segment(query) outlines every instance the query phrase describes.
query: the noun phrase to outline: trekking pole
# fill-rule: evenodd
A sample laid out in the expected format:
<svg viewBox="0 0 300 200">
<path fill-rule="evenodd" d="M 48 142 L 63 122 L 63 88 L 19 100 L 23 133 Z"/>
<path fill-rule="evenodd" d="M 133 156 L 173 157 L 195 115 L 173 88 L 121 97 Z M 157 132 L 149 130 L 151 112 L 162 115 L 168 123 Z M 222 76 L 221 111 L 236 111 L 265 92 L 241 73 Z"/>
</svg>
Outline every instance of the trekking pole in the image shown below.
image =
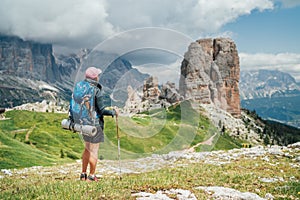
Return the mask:
<svg viewBox="0 0 300 200">
<path fill-rule="evenodd" d="M 121 180 L 121 169 L 120 154 L 120 138 L 119 134 L 118 119 L 118 114 L 116 114 L 116 130 L 117 134 L 118 146 L 118 155 L 119 169 L 119 177 Z"/>
</svg>

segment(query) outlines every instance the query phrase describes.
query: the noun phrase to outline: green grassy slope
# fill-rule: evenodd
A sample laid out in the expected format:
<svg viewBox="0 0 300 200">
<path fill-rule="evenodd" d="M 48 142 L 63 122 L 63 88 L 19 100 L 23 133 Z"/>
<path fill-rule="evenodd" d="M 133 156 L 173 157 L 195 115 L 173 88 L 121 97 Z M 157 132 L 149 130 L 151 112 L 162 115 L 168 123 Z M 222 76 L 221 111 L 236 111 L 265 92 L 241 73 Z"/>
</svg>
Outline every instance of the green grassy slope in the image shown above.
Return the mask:
<svg viewBox="0 0 300 200">
<path fill-rule="evenodd" d="M 27 167 L 37 165 L 50 165 L 69 162 L 75 159 L 80 159 L 84 145 L 80 135 L 61 128 L 61 120 L 67 118 L 67 114 L 47 113 L 41 113 L 26 111 L 19 111 L 15 110 L 5 113 L 7 120 L 0 121 L 0 168 L 16 168 Z M 170 151 L 186 149 L 208 139 L 216 133 L 218 133 L 217 129 L 212 125 L 208 119 L 192 109 L 188 102 L 184 102 L 179 105 L 169 108 L 169 110 L 159 109 L 129 117 L 119 116 L 119 127 L 121 150 L 121 159 L 144 157 L 156 153 L 166 153 Z M 105 159 L 118 159 L 117 154 L 118 150 L 117 146 L 116 125 L 115 118 L 105 117 L 105 142 L 100 145 L 99 157 Z M 220 136 L 217 134 L 212 145 L 196 148 L 197 151 L 205 151 L 215 149 L 228 149 L 238 147 L 238 142 L 227 136 Z"/>
<path fill-rule="evenodd" d="M 27 167 L 35 165 L 51 165 L 55 163 L 60 163 L 69 162 L 75 159 L 79 159 L 81 156 L 81 152 L 83 149 L 83 145 L 77 134 L 61 129 L 60 124 L 61 120 L 65 117 L 65 114 L 43 113 L 24 111 L 17 111 L 15 110 L 5 113 L 7 120 L 0 121 L 0 168 Z"/>
</svg>

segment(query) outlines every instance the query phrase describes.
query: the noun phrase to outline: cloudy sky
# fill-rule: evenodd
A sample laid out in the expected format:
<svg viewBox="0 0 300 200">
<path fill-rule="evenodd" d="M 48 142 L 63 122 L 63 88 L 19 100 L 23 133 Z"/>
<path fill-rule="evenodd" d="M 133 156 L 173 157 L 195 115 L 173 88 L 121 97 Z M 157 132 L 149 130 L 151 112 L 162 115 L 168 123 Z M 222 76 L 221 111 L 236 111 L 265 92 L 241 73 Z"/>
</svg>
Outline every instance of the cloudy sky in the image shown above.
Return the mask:
<svg viewBox="0 0 300 200">
<path fill-rule="evenodd" d="M 134 29 L 146 27 L 159 27 L 176 31 L 193 40 L 208 37 L 215 37 L 220 36 L 232 38 L 236 43 L 239 52 L 242 70 L 263 68 L 280 70 L 291 73 L 299 82 L 300 80 L 300 30 L 300 0 L 83 0 L 0 0 L 0 32 L 2 33 L 20 36 L 21 38 L 54 44 L 55 51 L 60 52 L 68 50 L 77 50 L 81 48 L 93 48 L 104 41 L 108 40 L 123 32 Z M 136 63 L 142 68 L 147 68 L 148 63 Z M 170 66 L 176 66 L 177 60 Z M 157 66 L 166 65 L 159 62 Z"/>
</svg>

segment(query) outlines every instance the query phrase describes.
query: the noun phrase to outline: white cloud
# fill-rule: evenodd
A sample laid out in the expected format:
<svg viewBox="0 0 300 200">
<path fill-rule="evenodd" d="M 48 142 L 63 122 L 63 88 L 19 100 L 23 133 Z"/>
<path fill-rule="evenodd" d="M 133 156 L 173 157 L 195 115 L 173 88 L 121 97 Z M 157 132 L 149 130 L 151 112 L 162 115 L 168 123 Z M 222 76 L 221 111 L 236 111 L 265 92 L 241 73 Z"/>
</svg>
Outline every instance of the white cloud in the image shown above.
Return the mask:
<svg viewBox="0 0 300 200">
<path fill-rule="evenodd" d="M 163 84 L 167 82 L 168 81 L 172 82 L 176 84 L 176 87 L 180 87 L 178 85 L 180 77 L 180 68 L 182 60 L 182 58 L 178 58 L 174 63 L 171 63 L 167 65 L 158 63 L 149 63 L 142 65 L 132 67 L 136 68 L 143 73 L 145 73 L 149 74 L 158 78 L 159 84 Z"/>
<path fill-rule="evenodd" d="M 158 26 L 165 27 L 177 30 L 194 37 L 198 37 L 203 34 L 216 32 L 224 25 L 235 20 L 240 16 L 250 14 L 253 10 L 257 9 L 262 11 L 266 9 L 273 9 L 273 2 L 269 0 L 225 0 L 192 0 L 188 1 L 176 0 L 150 0 L 152 1 L 147 0 L 125 1 L 111 0 L 108 9 L 109 14 L 108 19 L 111 23 L 116 25 L 121 29 L 134 28 L 138 26 Z"/>
<path fill-rule="evenodd" d="M 300 0 L 274 0 L 274 2 L 280 2 L 284 8 L 290 8 L 295 7 L 300 5 Z"/>
<path fill-rule="evenodd" d="M 0 32 L 17 35 L 23 38 L 32 39 L 39 41 L 57 44 L 62 46 L 77 47 L 86 47 L 95 46 L 104 39 L 116 33 L 130 29 L 153 26 L 158 27 L 170 28 L 188 35 L 196 39 L 205 34 L 215 34 L 221 27 L 230 22 L 235 21 L 238 17 L 249 14 L 254 10 L 258 10 L 263 11 L 267 9 L 273 9 L 273 5 L 272 0 L 212 0 L 191 0 L 187 1 L 177 0 L 113 0 L 42 0 L 0 0 Z"/>
<path fill-rule="evenodd" d="M 1 0 L 0 5 L 0 32 L 20 36 L 21 38 L 35 40 L 42 42 L 47 42 L 57 44 L 73 46 L 80 45 L 94 45 L 94 43 L 115 33 L 113 26 L 106 19 L 108 15 L 106 11 L 106 4 L 104 0 L 91 0 L 87 1 L 75 0 L 62 0 L 58 1 L 46 0 L 42 1 L 38 0 Z"/>
<path fill-rule="evenodd" d="M 259 54 L 253 54 L 239 53 L 241 70 L 256 70 L 261 69 L 278 70 L 289 73 L 298 81 L 300 81 L 300 54 L 289 53 L 269 54 L 257 53 Z"/>
</svg>

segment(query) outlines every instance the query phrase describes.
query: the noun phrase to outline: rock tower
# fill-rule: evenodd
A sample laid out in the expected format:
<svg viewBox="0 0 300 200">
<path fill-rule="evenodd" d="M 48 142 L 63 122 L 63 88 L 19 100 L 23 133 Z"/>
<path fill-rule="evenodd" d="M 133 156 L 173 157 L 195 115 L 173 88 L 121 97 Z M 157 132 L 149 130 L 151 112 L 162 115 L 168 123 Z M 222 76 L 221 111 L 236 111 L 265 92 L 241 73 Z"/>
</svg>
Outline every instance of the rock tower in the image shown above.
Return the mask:
<svg viewBox="0 0 300 200">
<path fill-rule="evenodd" d="M 228 112 L 238 118 L 241 114 L 240 107 L 239 84 L 240 73 L 239 58 L 235 43 L 231 39 L 225 38 L 218 38 L 214 39 L 202 39 L 195 42 L 191 43 L 187 51 L 184 56 L 181 67 L 181 74 L 179 86 L 180 94 L 186 99 L 191 99 L 194 103 L 209 104 L 213 103 L 218 107 Z"/>
</svg>

